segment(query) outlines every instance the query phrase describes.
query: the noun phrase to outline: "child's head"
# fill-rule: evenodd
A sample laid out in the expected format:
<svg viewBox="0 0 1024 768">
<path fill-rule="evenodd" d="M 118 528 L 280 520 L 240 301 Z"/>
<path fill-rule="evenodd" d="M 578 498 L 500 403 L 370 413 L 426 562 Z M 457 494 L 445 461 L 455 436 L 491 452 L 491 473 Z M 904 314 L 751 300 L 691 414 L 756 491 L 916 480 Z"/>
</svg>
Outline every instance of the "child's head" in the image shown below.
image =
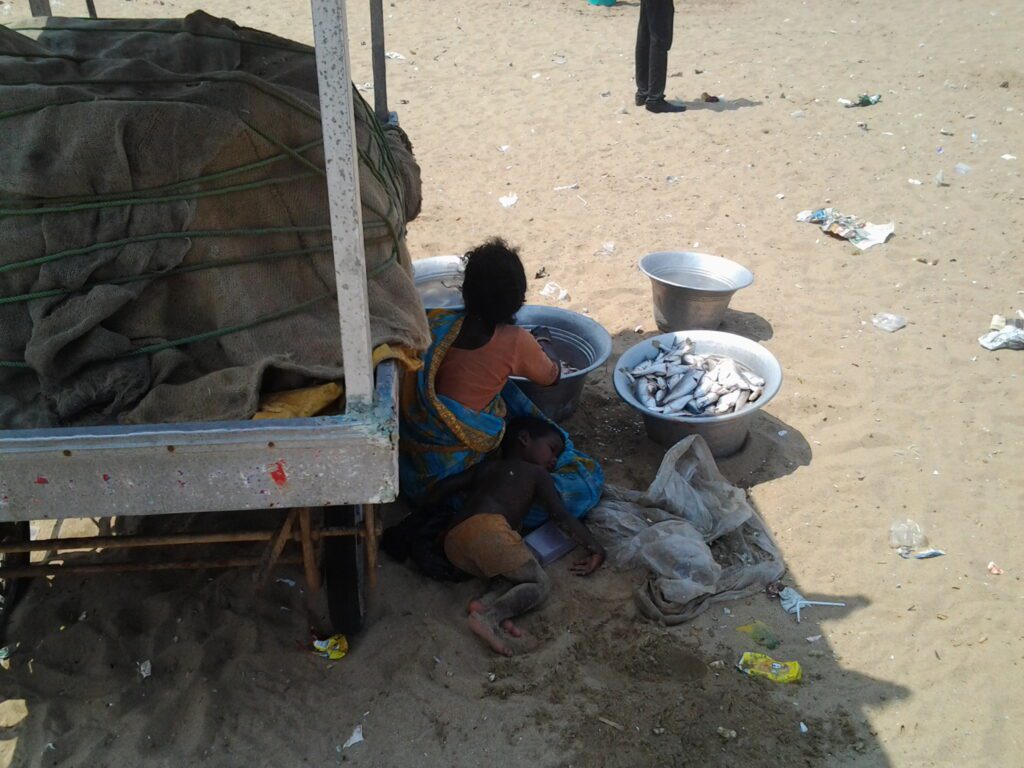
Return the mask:
<svg viewBox="0 0 1024 768">
<path fill-rule="evenodd" d="M 494 238 L 475 248 L 467 253 L 462 293 L 467 313 L 483 320 L 492 327 L 501 324 L 512 324 L 515 315 L 524 304 L 527 285 L 526 276 L 517 251 L 500 238 Z"/>
<path fill-rule="evenodd" d="M 565 447 L 563 435 L 552 423 L 538 417 L 520 417 L 512 420 L 507 424 L 502 446 L 506 457 L 519 459 L 544 467 L 550 471 L 554 469 L 558 459 Z"/>
</svg>

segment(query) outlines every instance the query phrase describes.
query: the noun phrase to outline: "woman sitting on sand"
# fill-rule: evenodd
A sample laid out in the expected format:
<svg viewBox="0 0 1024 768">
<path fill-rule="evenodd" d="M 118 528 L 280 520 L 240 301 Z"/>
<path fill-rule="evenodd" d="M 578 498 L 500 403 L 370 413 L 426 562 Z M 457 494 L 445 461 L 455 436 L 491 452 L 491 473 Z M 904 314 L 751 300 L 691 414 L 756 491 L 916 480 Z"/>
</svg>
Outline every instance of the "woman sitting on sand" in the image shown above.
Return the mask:
<svg viewBox="0 0 1024 768">
<path fill-rule="evenodd" d="M 410 374 L 402 389 L 400 459 L 401 492 L 414 505 L 420 507 L 436 484 L 477 464 L 500 445 L 507 418 L 542 415 L 508 378 L 519 375 L 541 385 L 553 385 L 560 379 L 560 366 L 542 330 L 533 335 L 514 324 L 514 317 L 525 302 L 526 278 L 518 253 L 500 239 L 493 239 L 467 253 L 463 286 L 464 310 L 435 309 L 427 312 L 433 339 L 421 370 Z M 580 518 L 600 499 L 604 475 L 595 461 L 577 452 L 565 434 L 566 446 L 552 475 L 569 513 Z M 543 509 L 535 508 L 524 522 L 527 529 L 541 524 L 547 516 Z"/>
</svg>

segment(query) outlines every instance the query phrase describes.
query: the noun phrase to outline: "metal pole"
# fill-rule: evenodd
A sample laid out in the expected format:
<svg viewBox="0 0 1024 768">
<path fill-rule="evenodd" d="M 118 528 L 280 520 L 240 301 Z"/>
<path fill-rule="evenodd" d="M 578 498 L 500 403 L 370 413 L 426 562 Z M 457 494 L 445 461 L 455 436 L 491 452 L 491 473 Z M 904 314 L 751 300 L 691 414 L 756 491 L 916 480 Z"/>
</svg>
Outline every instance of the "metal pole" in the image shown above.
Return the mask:
<svg viewBox="0 0 1024 768">
<path fill-rule="evenodd" d="M 372 404 L 373 386 L 372 356 L 362 223 L 346 16 L 344 0 L 312 0 L 312 9 L 321 117 L 322 122 L 342 348 L 344 359 L 347 412 L 365 410 Z"/>
<path fill-rule="evenodd" d="M 47 17 L 52 16 L 52 12 L 49 0 L 29 0 L 30 13 L 34 17 Z"/>
<path fill-rule="evenodd" d="M 375 113 L 378 120 L 382 123 L 387 123 L 389 116 L 387 97 L 386 68 L 383 13 L 382 0 L 370 0 L 371 42 L 371 48 L 374 94 Z"/>
<path fill-rule="evenodd" d="M 87 11 L 88 11 L 90 18 L 97 19 L 97 14 L 94 2 L 94 0 L 86 0 Z"/>
<path fill-rule="evenodd" d="M 261 558 L 232 558 L 213 560 L 162 562 L 146 563 L 104 563 L 63 565 L 53 564 L 44 564 L 0 569 L 0 578 L 27 578 L 43 576 L 59 576 L 63 574 L 98 574 L 118 572 L 148 572 L 152 571 L 252 567 L 261 565 Z M 282 556 L 276 562 L 280 565 L 302 563 L 302 556 L 297 554 Z"/>
<path fill-rule="evenodd" d="M 35 539 L 31 541 L 0 543 L 0 554 L 38 551 L 60 553 L 72 551 L 130 549 L 154 547 L 173 547 L 214 544 L 268 542 L 279 534 L 279 530 L 265 530 L 199 534 L 176 534 L 145 536 L 107 536 Z M 342 536 L 364 536 L 363 527 L 337 526 L 311 529 L 310 536 L 314 542 L 326 538 Z M 300 536 L 293 531 L 290 541 L 300 541 Z"/>
</svg>

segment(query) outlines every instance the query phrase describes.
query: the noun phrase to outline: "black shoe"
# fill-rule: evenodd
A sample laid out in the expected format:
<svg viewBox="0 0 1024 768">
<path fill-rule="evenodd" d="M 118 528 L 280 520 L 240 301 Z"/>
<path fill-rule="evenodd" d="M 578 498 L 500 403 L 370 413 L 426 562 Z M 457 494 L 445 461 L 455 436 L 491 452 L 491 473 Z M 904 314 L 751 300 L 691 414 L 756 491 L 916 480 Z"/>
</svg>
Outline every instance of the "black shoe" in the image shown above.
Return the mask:
<svg viewBox="0 0 1024 768">
<path fill-rule="evenodd" d="M 635 105 L 639 107 L 645 105 L 647 101 L 647 95 L 645 94 L 638 93 L 635 94 Z"/>
<path fill-rule="evenodd" d="M 686 107 L 681 104 L 670 103 L 664 98 L 646 101 L 646 109 L 653 113 L 680 113 L 686 111 Z"/>
</svg>

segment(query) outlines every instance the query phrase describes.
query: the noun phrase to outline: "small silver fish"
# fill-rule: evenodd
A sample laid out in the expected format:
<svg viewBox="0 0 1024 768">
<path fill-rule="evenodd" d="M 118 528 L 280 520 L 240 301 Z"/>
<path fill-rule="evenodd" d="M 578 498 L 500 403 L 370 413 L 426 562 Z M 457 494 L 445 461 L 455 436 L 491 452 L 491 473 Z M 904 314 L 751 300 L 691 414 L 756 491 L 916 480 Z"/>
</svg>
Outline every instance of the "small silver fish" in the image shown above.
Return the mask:
<svg viewBox="0 0 1024 768">
<path fill-rule="evenodd" d="M 713 393 L 709 393 L 697 399 L 693 402 L 694 407 L 699 411 L 703 411 L 707 406 L 716 403 L 720 397 Z"/>
</svg>

